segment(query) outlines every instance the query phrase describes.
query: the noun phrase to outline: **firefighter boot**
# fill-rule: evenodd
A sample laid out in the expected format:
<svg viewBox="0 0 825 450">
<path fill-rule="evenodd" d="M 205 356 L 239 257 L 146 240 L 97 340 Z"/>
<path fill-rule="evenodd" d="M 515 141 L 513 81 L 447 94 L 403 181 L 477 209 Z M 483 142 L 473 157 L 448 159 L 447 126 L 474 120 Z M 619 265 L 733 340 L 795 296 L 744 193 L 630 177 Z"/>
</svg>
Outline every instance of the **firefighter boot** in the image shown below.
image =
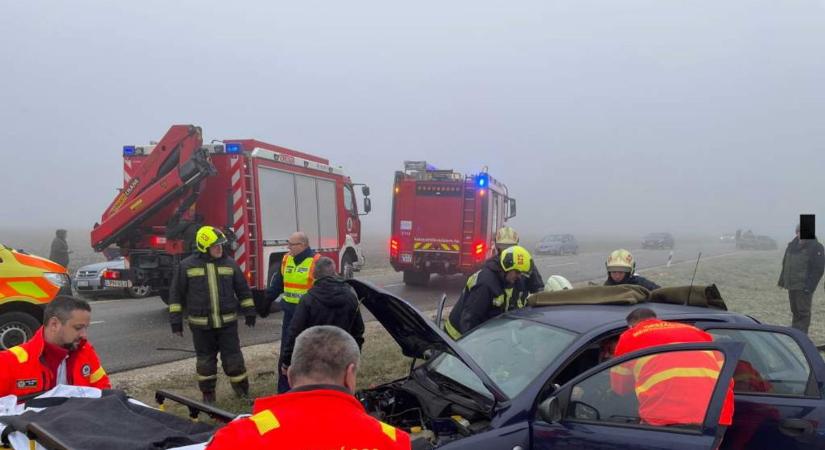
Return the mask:
<svg viewBox="0 0 825 450">
<path fill-rule="evenodd" d="M 249 383 L 247 378 L 244 378 L 243 380 L 236 382 L 231 383 L 232 388 L 236 396 L 241 399 L 249 399 Z"/>
<path fill-rule="evenodd" d="M 204 391 L 202 392 L 203 402 L 210 405 L 215 403 L 216 401 L 216 396 L 215 391 Z"/>
</svg>

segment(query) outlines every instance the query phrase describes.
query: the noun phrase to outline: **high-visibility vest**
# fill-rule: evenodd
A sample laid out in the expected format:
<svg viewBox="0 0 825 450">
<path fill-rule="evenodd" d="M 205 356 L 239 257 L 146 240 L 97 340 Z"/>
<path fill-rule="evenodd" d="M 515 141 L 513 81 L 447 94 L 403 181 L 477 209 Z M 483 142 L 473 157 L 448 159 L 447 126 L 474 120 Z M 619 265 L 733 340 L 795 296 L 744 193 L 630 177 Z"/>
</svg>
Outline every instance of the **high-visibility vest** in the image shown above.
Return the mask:
<svg viewBox="0 0 825 450">
<path fill-rule="evenodd" d="M 282 259 L 281 270 L 284 288 L 283 293 L 284 301 L 294 304 L 297 304 L 302 296 L 307 293 L 314 283 L 313 273 L 315 264 L 321 255 L 316 252 L 313 257 L 305 258 L 301 263 L 296 265 L 293 256 L 288 254 Z"/>
<path fill-rule="evenodd" d="M 724 361 L 720 352 L 692 350 L 662 353 L 631 360 L 610 370 L 611 390 L 622 396 L 634 391 L 639 403 L 639 417 L 645 423 L 653 425 L 702 425 Z M 641 322 L 621 335 L 615 351 L 617 357 L 630 352 L 646 348 L 670 344 L 712 341 L 712 336 L 702 330 L 686 324 L 650 319 Z M 719 422 L 720 425 L 731 425 L 733 413 L 732 382 L 728 389 Z"/>
</svg>

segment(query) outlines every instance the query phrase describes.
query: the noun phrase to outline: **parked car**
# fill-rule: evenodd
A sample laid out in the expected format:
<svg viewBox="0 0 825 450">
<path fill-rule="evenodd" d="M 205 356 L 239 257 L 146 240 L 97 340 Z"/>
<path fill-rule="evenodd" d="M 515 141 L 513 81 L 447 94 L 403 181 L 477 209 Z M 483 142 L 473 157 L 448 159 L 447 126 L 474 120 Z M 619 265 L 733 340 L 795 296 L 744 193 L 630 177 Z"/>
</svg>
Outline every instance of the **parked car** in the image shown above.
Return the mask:
<svg viewBox="0 0 825 450">
<path fill-rule="evenodd" d="M 535 249 L 535 254 L 551 254 L 556 255 L 573 254 L 577 254 L 579 246 L 575 237 L 571 234 L 554 234 L 546 236 L 540 240 Z"/>
<path fill-rule="evenodd" d="M 69 277 L 64 267 L 48 259 L 29 254 L 0 244 L 0 351 L 27 342 L 41 325 L 44 307 L 58 295 L 71 295 Z"/>
<path fill-rule="evenodd" d="M 669 233 L 651 233 L 643 237 L 642 244 L 641 244 L 643 249 L 673 249 L 675 244 L 673 236 Z"/>
<path fill-rule="evenodd" d="M 87 297 L 94 297 L 106 293 L 124 294 L 129 297 L 134 298 L 143 298 L 152 294 L 152 289 L 146 285 L 134 286 L 127 280 L 120 279 L 121 272 L 107 269 L 126 269 L 126 262 L 124 257 L 118 256 L 108 261 L 87 265 L 78 269 L 72 281 L 72 285 L 75 291 L 81 295 Z"/>
<path fill-rule="evenodd" d="M 644 303 L 664 319 L 691 323 L 715 335 L 715 342 L 670 345 L 645 349 L 601 362 L 600 348 L 626 329 L 625 317 L 637 304 L 610 299 L 612 304 L 564 304 L 552 306 L 531 306 L 503 314 L 480 325 L 455 342 L 408 302 L 359 280 L 348 280 L 366 307 L 398 343 L 403 354 L 421 362 L 412 364 L 407 377 L 355 393 L 370 414 L 392 425 L 411 431 L 414 440 L 427 439 L 434 448 L 480 450 L 520 448 L 526 450 L 587 448 L 612 449 L 713 449 L 727 386 L 736 373 L 734 424 L 727 429 L 722 446 L 744 448 L 825 449 L 825 362 L 807 336 L 792 328 L 762 325 L 753 318 L 725 310 L 663 303 Z M 629 361 L 645 362 L 649 355 L 677 352 L 703 352 L 714 351 L 725 360 L 719 372 L 713 374 L 717 382 L 702 425 L 659 427 L 641 423 L 636 405 L 587 397 L 587 393 L 610 388 L 610 370 Z M 579 395 L 575 401 L 572 392 L 578 387 Z"/>
<path fill-rule="evenodd" d="M 763 235 L 758 235 L 751 237 L 746 237 L 743 235 L 736 243 L 736 249 L 753 250 L 776 250 L 778 247 L 777 242 L 771 237 Z"/>
<path fill-rule="evenodd" d="M 735 243 L 736 239 L 735 235 L 731 234 L 724 234 L 719 237 L 719 241 L 722 243 Z"/>
</svg>

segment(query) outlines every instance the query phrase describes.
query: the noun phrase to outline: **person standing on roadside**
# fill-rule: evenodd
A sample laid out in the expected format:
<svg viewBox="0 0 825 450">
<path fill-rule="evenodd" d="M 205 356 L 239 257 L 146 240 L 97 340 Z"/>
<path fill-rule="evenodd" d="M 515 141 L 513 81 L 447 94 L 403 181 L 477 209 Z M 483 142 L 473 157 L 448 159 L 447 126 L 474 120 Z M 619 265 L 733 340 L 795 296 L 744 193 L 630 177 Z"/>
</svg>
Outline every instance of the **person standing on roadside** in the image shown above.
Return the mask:
<svg viewBox="0 0 825 450">
<path fill-rule="evenodd" d="M 783 259 L 780 277 L 777 284 L 788 291 L 790 307 L 792 314 L 792 327 L 797 329 L 807 334 L 809 329 L 811 318 L 812 298 L 815 290 L 825 271 L 825 254 L 822 244 L 815 239 L 800 239 L 800 225 L 796 225 L 796 237 L 788 243 Z"/>
<path fill-rule="evenodd" d="M 57 229 L 55 238 L 54 238 L 51 243 L 49 259 L 56 263 L 57 263 L 68 269 L 69 261 L 69 254 L 73 252 L 70 251 L 67 242 L 67 230 L 63 229 Z"/>
</svg>

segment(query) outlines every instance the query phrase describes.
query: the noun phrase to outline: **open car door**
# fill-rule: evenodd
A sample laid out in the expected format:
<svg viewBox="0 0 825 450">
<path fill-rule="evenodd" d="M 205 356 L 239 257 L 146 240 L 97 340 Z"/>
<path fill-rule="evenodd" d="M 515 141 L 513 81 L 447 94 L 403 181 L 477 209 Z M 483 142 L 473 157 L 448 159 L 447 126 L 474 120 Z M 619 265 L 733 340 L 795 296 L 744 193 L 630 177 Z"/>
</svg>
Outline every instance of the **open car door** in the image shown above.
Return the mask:
<svg viewBox="0 0 825 450">
<path fill-rule="evenodd" d="M 729 429 L 722 448 L 775 449 L 775 448 L 804 450 L 825 449 L 825 362 L 812 342 L 805 334 L 792 328 L 754 324 L 704 322 L 695 324 L 714 336 L 714 340 L 720 342 L 731 341 L 740 342 L 745 345 L 734 375 L 735 410 L 733 426 Z"/>
<path fill-rule="evenodd" d="M 604 449 L 715 449 L 724 434 L 724 429 L 718 425 L 725 398 L 736 366 L 744 345 L 736 342 L 710 342 L 671 345 L 650 348 L 630 353 L 601 364 L 574 378 L 538 404 L 531 430 L 534 450 L 595 448 Z M 639 375 L 642 367 L 654 361 L 681 361 L 697 358 L 712 358 L 718 370 L 698 369 L 669 369 L 643 380 Z M 647 401 L 641 409 L 636 392 L 652 392 L 655 384 L 667 382 L 670 389 L 656 402 L 671 411 L 657 416 Z M 617 374 L 631 377 L 631 390 L 623 393 L 617 386 Z M 696 389 L 695 379 L 701 377 L 703 389 Z M 682 403 L 691 405 L 691 408 L 679 408 Z M 679 421 L 669 420 L 681 414 Z"/>
</svg>

